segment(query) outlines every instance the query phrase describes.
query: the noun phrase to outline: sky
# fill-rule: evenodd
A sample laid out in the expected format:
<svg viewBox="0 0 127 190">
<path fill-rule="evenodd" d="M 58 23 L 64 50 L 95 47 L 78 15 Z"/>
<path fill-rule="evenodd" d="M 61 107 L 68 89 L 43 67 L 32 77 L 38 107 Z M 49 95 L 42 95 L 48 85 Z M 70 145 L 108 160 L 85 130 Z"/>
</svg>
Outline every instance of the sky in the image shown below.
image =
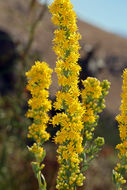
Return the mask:
<svg viewBox="0 0 127 190">
<path fill-rule="evenodd" d="M 127 0 L 71 0 L 72 4 L 74 5 L 74 9 L 76 12 L 79 18 L 85 21 L 101 28 L 110 32 L 116 33 L 124 36 L 127 37 Z M 49 2 L 50 4 L 52 0 L 49 0 Z M 43 1 L 45 0 L 40 0 Z"/>
</svg>

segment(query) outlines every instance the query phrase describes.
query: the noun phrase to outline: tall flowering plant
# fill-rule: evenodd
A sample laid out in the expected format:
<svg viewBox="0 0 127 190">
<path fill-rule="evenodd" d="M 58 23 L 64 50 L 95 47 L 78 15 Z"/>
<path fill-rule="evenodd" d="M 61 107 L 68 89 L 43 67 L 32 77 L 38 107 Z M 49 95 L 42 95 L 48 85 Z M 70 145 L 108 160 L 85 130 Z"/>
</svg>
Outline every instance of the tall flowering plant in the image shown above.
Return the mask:
<svg viewBox="0 0 127 190">
<path fill-rule="evenodd" d="M 40 63 L 42 62 L 37 61 L 32 67 L 31 70 L 26 73 L 27 79 L 28 77 L 28 83 L 27 88 L 31 93 L 31 98 L 28 102 L 28 104 L 30 108 L 27 113 L 26 116 L 32 118 L 33 122 L 31 126 L 29 126 L 29 129 L 28 138 L 33 138 L 35 142 L 34 143 L 31 147 L 28 147 L 30 151 L 34 154 L 36 162 L 32 162 L 32 166 L 35 174 L 38 180 L 39 186 L 39 190 L 45 190 L 46 188 L 46 184 L 45 179 L 41 172 L 42 168 L 43 170 L 44 164 L 41 162 L 44 160 L 46 152 L 45 151 L 43 147 L 43 143 L 49 139 L 50 135 L 46 131 L 47 126 L 45 125 L 49 122 L 49 117 L 47 113 L 51 108 L 51 102 L 48 98 L 49 94 L 47 90 L 48 90 L 51 82 L 51 75 L 52 71 L 45 62 Z"/>
<path fill-rule="evenodd" d="M 94 140 L 94 135 L 95 127 L 97 126 L 99 118 L 99 113 L 101 113 L 105 107 L 105 103 L 104 105 L 105 100 L 104 99 L 108 92 L 110 85 L 110 83 L 106 80 L 104 80 L 101 82 L 95 78 L 91 77 L 89 77 L 84 81 L 82 81 L 84 88 L 81 92 L 82 105 L 85 109 L 86 110 L 84 115 L 82 119 L 84 127 L 81 133 L 83 137 L 83 140 L 82 145 L 84 148 L 83 152 L 80 156 L 83 158 L 82 165 L 82 171 L 86 171 L 89 166 L 90 162 L 94 159 L 104 143 L 104 138 L 102 137 L 98 137 L 95 139 Z"/>
<path fill-rule="evenodd" d="M 82 186 L 85 178 L 83 173 L 88 167 L 90 162 L 96 155 L 104 143 L 104 138 L 99 137 L 93 140 L 95 128 L 97 124 L 99 116 L 98 115 L 104 109 L 104 99 L 108 91 L 109 87 L 108 81 L 104 81 L 101 83 L 97 79 L 88 77 L 84 82 L 83 80 L 84 89 L 80 91 L 78 87 L 79 79 L 79 73 L 81 69 L 78 63 L 80 46 L 78 41 L 81 37 L 78 32 L 76 15 L 73 9 L 73 6 L 69 0 L 54 0 L 52 4 L 49 7 L 50 11 L 52 14 L 52 21 L 57 27 L 54 33 L 55 36 L 53 40 L 53 48 L 57 56 L 56 68 L 55 68 L 58 78 L 58 83 L 61 88 L 56 95 L 56 100 L 53 105 L 55 109 L 60 111 L 51 120 L 53 126 L 61 126 L 54 138 L 54 142 L 59 145 L 57 150 L 58 156 L 59 169 L 56 188 L 59 190 L 76 190 L 78 186 Z M 35 154 L 36 161 L 31 164 L 38 179 L 40 190 L 46 190 L 46 183 L 44 177 L 41 172 L 44 166 L 42 162 L 45 156 L 45 151 L 42 144 L 49 139 L 49 135 L 46 131 L 46 124 L 50 121 L 47 113 L 51 108 L 51 103 L 48 99 L 48 89 L 51 82 L 51 73 L 52 71 L 45 62 L 36 62 L 29 72 L 25 73 L 29 81 L 27 87 L 28 90 L 30 90 L 32 97 L 28 102 L 31 109 L 28 110 L 27 117 L 31 117 L 33 119 L 33 123 L 29 128 L 28 137 L 33 138 L 36 142 L 28 149 Z"/>
<path fill-rule="evenodd" d="M 116 150 L 117 148 L 119 151 L 118 158 L 119 156 L 119 162 L 113 171 L 113 180 L 116 185 L 116 189 L 118 190 L 127 189 L 127 186 L 126 188 L 122 185 L 127 183 L 126 182 L 125 176 L 127 175 L 127 70 L 126 68 L 123 72 L 123 76 L 122 74 L 123 80 L 122 92 L 121 97 L 122 97 L 120 111 L 121 109 L 121 114 L 117 115 L 116 119 L 118 123 L 119 131 L 120 135 L 121 143 L 116 146 Z"/>
<path fill-rule="evenodd" d="M 57 181 L 57 189 L 75 189 L 79 186 L 83 186 L 83 180 L 85 179 L 82 172 L 88 168 L 89 163 L 95 156 L 101 147 L 104 143 L 104 139 L 99 137 L 92 142 L 94 129 L 97 124 L 98 118 L 98 114 L 103 110 L 104 106 L 104 98 L 109 88 L 109 84 L 108 81 L 104 81 L 100 84 L 98 80 L 93 78 L 89 78 L 83 82 L 85 89 L 80 92 L 78 87 L 79 77 L 79 73 L 81 69 L 77 62 L 79 57 L 79 52 L 80 47 L 78 41 L 81 37 L 77 31 L 76 16 L 71 3 L 70 0 L 55 0 L 49 7 L 52 14 L 52 20 L 54 24 L 58 26 L 58 29 L 54 31 L 55 37 L 53 41 L 54 46 L 54 50 L 58 57 L 56 64 L 56 71 L 58 78 L 58 82 L 62 89 L 56 93 L 56 101 L 54 104 L 55 110 L 61 110 L 61 113 L 58 113 L 53 117 L 52 122 L 53 126 L 60 125 L 61 127 L 57 133 L 54 139 L 55 143 L 59 145 L 57 152 L 58 152 L 58 161 L 60 165 Z M 82 103 L 78 100 L 80 95 L 82 98 Z M 88 141 L 92 141 L 90 146 Z"/>
<path fill-rule="evenodd" d="M 78 97 L 80 94 L 78 87 L 78 75 L 81 68 L 80 67 L 77 62 L 79 57 L 79 53 L 78 51 L 80 47 L 78 41 L 80 38 L 80 34 L 77 32 L 76 17 L 75 13 L 72 8 L 73 7 L 70 0 L 55 0 L 49 8 L 52 15 L 52 20 L 54 24 L 58 26 L 58 29 L 54 31 L 55 37 L 53 41 L 54 45 L 54 50 L 58 57 L 56 65 L 56 71 L 58 78 L 58 82 L 61 87 L 61 91 L 58 91 L 56 97 L 56 101 L 54 104 L 55 109 L 63 111 L 62 113 L 58 113 L 57 115 L 53 117 L 52 122 L 53 126 L 61 124 L 61 129 L 57 133 L 55 139 L 54 137 L 55 143 L 59 143 L 58 154 L 58 161 L 60 165 L 57 181 L 57 189 L 67 189 L 71 190 L 76 189 L 76 186 L 82 186 L 84 178 L 82 173 L 81 173 L 79 164 L 81 160 L 79 155 L 83 152 L 81 130 L 82 132 L 83 126 L 82 117 L 85 112 L 84 108 L 80 103 Z"/>
</svg>

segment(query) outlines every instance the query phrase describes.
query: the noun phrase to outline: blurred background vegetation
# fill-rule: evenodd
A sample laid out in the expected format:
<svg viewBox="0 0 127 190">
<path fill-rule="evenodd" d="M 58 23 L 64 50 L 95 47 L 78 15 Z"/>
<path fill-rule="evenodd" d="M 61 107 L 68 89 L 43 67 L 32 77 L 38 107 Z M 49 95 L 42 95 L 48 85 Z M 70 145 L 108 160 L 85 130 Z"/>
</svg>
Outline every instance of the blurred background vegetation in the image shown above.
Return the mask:
<svg viewBox="0 0 127 190">
<path fill-rule="evenodd" d="M 31 121 L 24 116 L 27 110 L 27 101 L 29 98 L 29 93 L 25 88 L 26 83 L 25 72 L 33 65 L 35 60 L 45 61 L 48 62 L 51 68 L 55 67 L 56 56 L 52 50 L 52 42 L 54 27 L 50 20 L 50 17 L 47 6 L 47 1 L 43 4 L 41 4 L 36 0 L 21 1 L 17 0 L 7 1 L 1 0 L 0 3 L 0 81 L 0 190 L 34 190 L 38 189 L 37 182 L 34 176 L 30 163 L 33 158 L 27 149 L 27 145 L 31 145 L 32 141 L 27 139 L 27 129 L 31 122 Z M 82 68 L 82 72 L 80 74 L 80 79 L 84 79 L 88 76 L 94 76 L 101 80 L 104 79 L 108 79 L 111 83 L 111 89 L 106 100 L 107 109 L 100 115 L 100 121 L 95 136 L 104 136 L 106 144 L 96 160 L 92 162 L 90 169 L 86 173 L 87 180 L 84 187 L 79 189 L 100 190 L 109 190 L 114 189 L 111 178 L 112 174 L 112 170 L 117 160 L 116 152 L 114 150 L 115 146 L 119 141 L 117 125 L 115 121 L 115 117 L 118 112 L 118 109 L 120 105 L 120 96 L 122 80 L 121 79 L 121 74 L 127 63 L 127 55 L 125 50 L 127 50 L 127 40 L 118 36 L 104 31 L 83 21 L 79 20 L 78 21 L 79 30 L 82 36 L 82 40 L 80 41 L 81 49 L 81 56 L 79 63 Z M 45 144 L 45 146 L 47 153 L 45 160 L 46 167 L 42 170 L 47 180 L 49 190 L 54 190 L 55 186 L 58 167 L 56 159 L 56 147 L 51 140 Z M 53 82 L 50 89 L 50 99 L 54 100 L 56 91 L 58 90 L 57 78 L 54 72 L 52 78 Z M 48 130 L 50 131 L 52 135 L 56 132 L 49 126 Z M 52 109 L 51 115 L 55 113 Z"/>
</svg>

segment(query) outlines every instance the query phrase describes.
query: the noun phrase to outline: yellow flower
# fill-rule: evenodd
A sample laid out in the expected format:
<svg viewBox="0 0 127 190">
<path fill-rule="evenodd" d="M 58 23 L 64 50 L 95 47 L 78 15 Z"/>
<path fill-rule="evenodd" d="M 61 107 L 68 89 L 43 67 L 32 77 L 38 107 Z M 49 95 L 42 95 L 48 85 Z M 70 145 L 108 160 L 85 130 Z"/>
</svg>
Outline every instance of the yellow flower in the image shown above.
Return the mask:
<svg viewBox="0 0 127 190">
<path fill-rule="evenodd" d="M 123 80 L 122 91 L 121 98 L 122 96 L 120 111 L 121 109 L 121 114 L 117 115 L 116 120 L 117 120 L 119 125 L 118 124 L 120 135 L 121 143 L 116 146 L 117 147 L 115 148 L 119 150 L 119 154 L 118 154 L 120 161 L 115 168 L 115 170 L 113 170 L 113 173 L 115 178 L 116 184 L 118 184 L 120 188 L 121 186 L 121 185 L 126 183 L 126 180 L 124 178 L 124 174 L 127 170 L 127 70 L 126 68 L 123 72 L 123 76 L 122 74 Z M 124 173 L 122 172 L 123 170 L 124 172 Z M 121 187 L 120 189 L 122 189 Z"/>
<path fill-rule="evenodd" d="M 127 69 L 125 69 L 123 73 L 123 82 L 122 91 L 123 89 L 121 96 L 122 97 L 120 111 L 121 109 L 121 114 L 119 114 L 116 118 L 117 122 L 118 120 L 119 125 L 120 137 L 122 141 L 123 142 L 115 147 L 120 150 L 120 152 L 121 156 L 125 154 L 127 151 Z"/>
<path fill-rule="evenodd" d="M 33 120 L 33 122 L 31 126 L 29 126 L 28 138 L 33 138 L 35 142 L 33 145 L 34 146 L 29 147 L 29 150 L 34 153 L 36 160 L 36 162 L 33 162 L 35 168 L 36 167 L 37 168 L 36 171 L 41 171 L 44 166 L 42 163 L 43 160 L 45 155 L 45 151 L 42 146 L 43 142 L 48 140 L 50 136 L 48 132 L 46 130 L 47 126 L 45 125 L 48 123 L 49 119 L 47 112 L 51 109 L 51 101 L 48 100 L 49 94 L 47 90 L 48 88 L 49 90 L 49 86 L 51 83 L 51 75 L 52 71 L 45 62 L 40 62 L 38 60 L 26 74 L 28 81 L 27 89 L 31 92 L 31 98 L 28 102 L 29 107 L 30 107 L 26 115 L 28 117 L 32 118 Z"/>
<path fill-rule="evenodd" d="M 54 104 L 55 109 L 64 110 L 64 113 L 59 113 L 53 117 L 52 121 L 53 125 L 61 125 L 60 131 L 58 131 L 54 140 L 56 144 L 59 143 L 58 154 L 59 154 L 58 159 L 60 166 L 58 178 L 57 189 L 74 189 L 74 186 L 71 185 L 76 184 L 77 178 L 80 174 L 80 166 L 79 168 L 80 160 L 79 155 L 83 150 L 82 145 L 82 141 L 81 132 L 83 128 L 82 117 L 85 111 L 80 102 L 79 101 L 79 97 L 80 93 L 78 87 L 78 76 L 81 69 L 77 62 L 80 55 L 78 51 L 80 48 L 78 40 L 82 37 L 80 35 L 77 31 L 76 19 L 76 15 L 71 4 L 70 0 L 54 0 L 52 4 L 49 7 L 52 14 L 52 19 L 53 23 L 57 25 L 58 29 L 53 33 L 55 33 L 55 37 L 53 41 L 54 46 L 53 48 L 58 57 L 56 64 L 56 68 L 55 70 L 57 74 L 58 78 L 58 83 L 61 87 L 61 91 L 58 91 L 56 95 L 56 101 Z M 70 173 L 67 180 L 66 178 L 68 170 Z M 83 181 L 82 177 L 79 184 L 81 185 Z M 76 176 L 72 176 L 72 171 L 74 172 Z"/>
<path fill-rule="evenodd" d="M 92 96 L 92 98 L 97 99 L 102 95 L 102 88 L 100 84 L 100 81 L 95 78 L 89 77 L 84 81 L 82 81 L 85 89 L 82 91 L 82 98 L 84 102 L 86 96 Z"/>
<path fill-rule="evenodd" d="M 83 136 L 85 137 L 82 137 L 88 139 L 86 140 L 91 140 L 93 137 L 93 132 L 97 124 L 98 118 L 98 113 L 102 112 L 102 111 L 104 108 L 105 107 L 104 102 L 105 95 L 107 95 L 107 92 L 109 88 L 109 82 L 105 80 L 100 83 L 100 81 L 95 78 L 91 77 L 89 77 L 84 81 L 82 81 L 84 88 L 81 92 L 82 104 L 85 110 L 85 112 L 82 119 L 84 123 L 84 127 Z"/>
</svg>

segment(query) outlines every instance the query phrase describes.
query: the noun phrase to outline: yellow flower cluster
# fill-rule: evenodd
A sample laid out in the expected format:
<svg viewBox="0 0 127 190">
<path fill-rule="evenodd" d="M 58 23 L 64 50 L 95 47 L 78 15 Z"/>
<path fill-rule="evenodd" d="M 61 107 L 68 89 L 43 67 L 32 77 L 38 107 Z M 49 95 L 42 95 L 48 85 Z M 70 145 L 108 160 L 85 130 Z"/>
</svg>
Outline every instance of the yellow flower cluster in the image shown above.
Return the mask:
<svg viewBox="0 0 127 190">
<path fill-rule="evenodd" d="M 115 172 L 115 179 L 118 183 L 123 184 L 127 183 L 126 182 L 126 180 L 122 177 L 124 176 L 121 176 L 119 172 Z M 121 190 L 123 189 L 121 188 L 120 188 Z"/>
<path fill-rule="evenodd" d="M 55 143 L 59 143 L 58 154 L 58 161 L 60 165 L 58 177 L 57 182 L 57 189 L 64 189 L 73 190 L 77 186 L 82 186 L 84 178 L 82 172 L 81 174 L 79 165 L 81 161 L 79 157 L 80 153 L 83 151 L 82 142 L 83 139 L 81 135 L 81 132 L 83 128 L 82 116 L 83 116 L 85 111 L 80 102 L 78 98 L 80 94 L 78 87 L 78 78 L 79 72 L 81 68 L 77 63 L 79 57 L 79 53 L 78 51 L 80 47 L 78 41 L 80 37 L 79 33 L 77 32 L 76 17 L 73 7 L 70 0 L 54 0 L 50 7 L 49 5 L 51 14 L 53 15 L 52 20 L 54 24 L 58 26 L 58 28 L 55 32 L 55 39 L 53 40 L 54 46 L 54 50 L 58 57 L 56 65 L 56 71 L 58 78 L 58 84 L 62 87 L 61 91 L 58 91 L 56 97 L 56 101 L 54 104 L 55 109 L 63 111 L 62 113 L 59 113 L 53 117 L 52 122 L 54 126 L 61 124 L 61 129 L 57 133 L 55 139 L 54 137 Z"/>
<path fill-rule="evenodd" d="M 49 139 L 49 135 L 46 131 L 46 123 L 48 122 L 49 118 L 47 113 L 51 108 L 51 101 L 48 100 L 48 96 L 49 96 L 47 89 L 49 89 L 49 85 L 51 84 L 51 75 L 52 71 L 45 62 L 40 63 L 42 62 L 37 61 L 32 67 L 30 71 L 26 73 L 26 75 L 29 81 L 28 82 L 27 88 L 31 93 L 32 97 L 28 102 L 30 108 L 27 113 L 26 116 L 34 119 L 34 123 L 29 127 L 29 132 L 28 137 L 30 138 L 34 138 L 34 139 L 37 143 L 41 143 Z"/>
<path fill-rule="evenodd" d="M 51 101 L 48 100 L 49 95 L 47 90 L 49 89 L 49 85 L 51 84 L 51 76 L 52 70 L 48 67 L 47 63 L 43 62 L 36 61 L 35 63 L 32 67 L 26 74 L 28 81 L 27 89 L 31 92 L 31 98 L 28 102 L 29 107 L 30 107 L 26 115 L 28 117 L 33 119 L 33 123 L 29 128 L 28 138 L 33 138 L 35 141 L 35 143 L 28 149 L 35 154 L 36 162 L 34 162 L 31 164 L 35 166 L 32 168 L 38 167 L 35 169 L 35 173 L 40 170 L 44 167 L 41 163 L 43 160 L 45 156 L 45 150 L 43 149 L 42 144 L 49 139 L 50 135 L 46 131 L 47 126 L 45 125 L 48 123 L 49 119 L 47 112 L 51 109 Z"/>
<path fill-rule="evenodd" d="M 109 87 L 110 87 L 110 83 L 106 80 L 102 81 L 102 83 L 100 83 L 100 81 L 95 78 L 91 77 L 89 77 L 84 81 L 82 81 L 84 88 L 81 93 L 82 101 L 84 107 L 86 111 L 83 117 L 84 126 L 83 135 L 86 139 L 87 140 L 91 140 L 92 138 L 92 132 L 94 131 L 96 124 L 97 126 L 98 117 L 98 113 L 103 112 L 101 111 L 105 108 L 104 101 L 104 97 L 107 95 Z"/>
<path fill-rule="evenodd" d="M 40 161 L 41 160 L 43 156 L 44 152 L 44 151 L 43 147 L 38 146 L 35 142 L 32 147 L 29 148 L 29 151 L 33 152 L 38 160 L 38 157 Z"/>
<path fill-rule="evenodd" d="M 118 163 L 117 166 L 116 165 L 114 172 L 113 170 L 114 174 L 115 180 L 118 184 L 125 184 L 126 182 L 126 181 L 122 175 L 121 175 L 120 171 L 127 169 L 127 164 L 126 166 L 122 166 L 121 163 Z M 122 188 L 120 189 L 122 190 Z"/>
<path fill-rule="evenodd" d="M 121 185 L 126 183 L 126 179 L 125 181 L 124 177 L 127 170 L 127 70 L 126 68 L 123 72 L 123 76 L 122 74 L 123 79 L 122 92 L 121 96 L 122 98 L 120 110 L 121 110 L 121 114 L 119 114 L 116 118 L 117 122 L 118 120 L 120 136 L 122 142 L 115 147 L 119 150 L 119 154 L 118 155 L 120 159 L 120 164 L 119 162 L 113 171 L 113 173 L 114 181 L 117 186 L 121 187 Z M 121 188 L 120 188 L 121 190 L 123 189 Z"/>
<path fill-rule="evenodd" d="M 116 118 L 117 122 L 118 120 L 119 125 L 120 139 L 121 137 L 122 143 L 117 145 L 116 148 L 120 150 L 121 157 L 123 154 L 124 156 L 127 151 L 127 69 L 125 69 L 123 73 L 123 84 L 122 89 L 123 91 L 121 95 L 122 98 L 120 110 L 121 110 L 121 114 L 119 114 Z"/>
</svg>

